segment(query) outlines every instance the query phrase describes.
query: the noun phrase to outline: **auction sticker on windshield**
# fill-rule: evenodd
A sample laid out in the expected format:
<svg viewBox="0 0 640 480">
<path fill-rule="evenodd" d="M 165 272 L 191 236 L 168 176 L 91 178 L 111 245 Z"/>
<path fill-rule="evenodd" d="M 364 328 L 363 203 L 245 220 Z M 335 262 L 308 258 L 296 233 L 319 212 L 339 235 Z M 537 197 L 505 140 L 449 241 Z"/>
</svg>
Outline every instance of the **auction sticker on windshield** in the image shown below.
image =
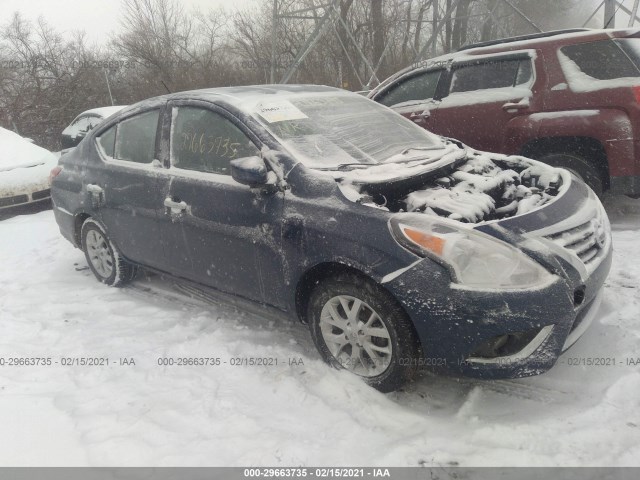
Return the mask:
<svg viewBox="0 0 640 480">
<path fill-rule="evenodd" d="M 285 100 L 277 102 L 260 104 L 257 109 L 257 112 L 263 119 L 269 123 L 274 123 L 294 120 L 307 119 L 307 116 L 290 102 Z"/>
</svg>

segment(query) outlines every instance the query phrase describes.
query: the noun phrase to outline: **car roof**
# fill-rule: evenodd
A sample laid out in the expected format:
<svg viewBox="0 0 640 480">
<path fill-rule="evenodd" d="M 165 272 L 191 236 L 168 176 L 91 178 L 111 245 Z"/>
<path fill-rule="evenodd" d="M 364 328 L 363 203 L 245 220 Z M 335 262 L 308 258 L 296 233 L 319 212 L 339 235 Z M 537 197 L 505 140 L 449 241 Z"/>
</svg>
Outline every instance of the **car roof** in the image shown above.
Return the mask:
<svg viewBox="0 0 640 480">
<path fill-rule="evenodd" d="M 255 99 L 261 99 L 265 97 L 272 97 L 275 99 L 279 97 L 288 97 L 299 95 L 307 95 L 311 93 L 348 93 L 344 90 L 332 87 L 317 85 L 289 84 L 277 84 L 273 85 L 260 85 L 225 87 L 195 90 L 175 93 L 166 96 L 168 100 L 179 99 L 195 99 L 222 100 L 239 108 L 246 104 L 246 102 Z"/>
<path fill-rule="evenodd" d="M 478 44 L 465 46 L 451 55 L 454 59 L 457 55 L 478 55 L 524 49 L 533 49 L 552 44 L 562 45 L 566 44 L 581 43 L 606 39 L 628 37 L 634 35 L 640 34 L 640 29 L 582 29 L 562 30 L 502 39 Z"/>
<path fill-rule="evenodd" d="M 457 51 L 417 62 L 402 69 L 386 79 L 382 82 L 368 94 L 369 98 L 376 95 L 398 79 L 414 72 L 440 68 L 446 68 L 449 62 L 456 60 L 472 60 L 478 56 L 532 50 L 549 45 L 555 44 L 559 45 L 589 42 L 613 38 L 621 38 L 633 36 L 640 36 L 640 28 L 628 28 L 626 29 L 578 29 L 554 31 L 537 34 L 506 38 L 479 44 L 474 44 L 463 47 Z"/>
<path fill-rule="evenodd" d="M 126 105 L 120 105 L 118 106 L 114 106 L 100 107 L 87 110 L 78 115 L 76 119 L 82 116 L 87 115 L 93 115 L 98 116 L 102 118 L 106 118 L 119 111 L 126 107 Z"/>
<path fill-rule="evenodd" d="M 342 89 L 318 85 L 296 84 L 275 84 L 271 85 L 259 85 L 223 87 L 193 90 L 172 93 L 150 98 L 131 105 L 123 111 L 123 115 L 128 116 L 150 108 L 156 108 L 164 102 L 175 100 L 201 100 L 213 102 L 222 101 L 240 110 L 249 111 L 258 101 L 267 100 L 280 101 L 297 95 L 322 94 L 332 93 L 342 95 L 359 95 Z"/>
</svg>

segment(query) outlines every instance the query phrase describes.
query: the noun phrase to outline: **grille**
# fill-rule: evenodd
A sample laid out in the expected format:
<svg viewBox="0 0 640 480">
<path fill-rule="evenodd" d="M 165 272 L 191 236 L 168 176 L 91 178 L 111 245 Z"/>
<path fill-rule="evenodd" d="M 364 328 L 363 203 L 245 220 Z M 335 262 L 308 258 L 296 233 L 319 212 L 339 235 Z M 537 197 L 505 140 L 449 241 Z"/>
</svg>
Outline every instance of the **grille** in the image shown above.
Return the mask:
<svg viewBox="0 0 640 480">
<path fill-rule="evenodd" d="M 607 233 L 604 227 L 599 215 L 591 220 L 576 227 L 547 236 L 547 238 L 559 246 L 569 251 L 575 255 L 587 266 L 593 263 L 599 258 L 599 254 L 605 246 Z"/>
<path fill-rule="evenodd" d="M 15 196 L 3 198 L 0 198 L 0 207 L 4 207 L 8 206 L 22 204 L 22 203 L 26 203 L 30 200 L 29 199 L 27 195 L 19 195 Z"/>
<path fill-rule="evenodd" d="M 45 190 L 39 191 L 32 194 L 32 199 L 34 200 L 38 200 L 48 198 L 51 196 L 51 192 L 49 188 Z"/>
</svg>

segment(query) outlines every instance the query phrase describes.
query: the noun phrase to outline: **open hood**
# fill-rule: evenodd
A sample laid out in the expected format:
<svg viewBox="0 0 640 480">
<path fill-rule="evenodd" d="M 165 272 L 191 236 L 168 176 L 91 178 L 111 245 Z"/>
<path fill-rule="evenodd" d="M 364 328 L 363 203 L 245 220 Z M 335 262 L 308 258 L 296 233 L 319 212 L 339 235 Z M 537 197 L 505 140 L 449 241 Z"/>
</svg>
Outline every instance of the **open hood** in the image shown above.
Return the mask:
<svg viewBox="0 0 640 480">
<path fill-rule="evenodd" d="M 369 206 L 384 209 L 393 212 L 410 212 L 443 217 L 462 222 L 475 224 L 522 215 L 554 201 L 570 182 L 565 172 L 530 159 L 481 152 L 467 148 L 457 150 L 463 154 L 454 156 L 441 164 L 431 165 L 436 168 L 422 170 L 416 164 L 396 164 L 386 172 L 377 167 L 370 167 L 375 173 L 360 169 L 352 172 L 345 172 L 336 178 L 343 193 L 348 199 Z"/>
</svg>

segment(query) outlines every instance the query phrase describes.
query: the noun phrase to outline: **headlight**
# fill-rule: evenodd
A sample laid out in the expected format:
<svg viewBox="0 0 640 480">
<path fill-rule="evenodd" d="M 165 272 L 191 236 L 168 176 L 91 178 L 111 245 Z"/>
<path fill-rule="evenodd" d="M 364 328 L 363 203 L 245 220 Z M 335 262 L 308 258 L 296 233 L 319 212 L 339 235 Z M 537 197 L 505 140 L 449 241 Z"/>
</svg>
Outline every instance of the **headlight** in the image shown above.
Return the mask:
<svg viewBox="0 0 640 480">
<path fill-rule="evenodd" d="M 391 231 L 398 242 L 406 248 L 423 257 L 430 257 L 443 264 L 451 271 L 453 282 L 468 287 L 502 289 L 523 289 L 547 285 L 552 279 L 552 275 L 541 266 L 533 261 L 519 250 L 486 234 L 467 228 L 444 222 L 440 219 L 421 218 L 414 221 L 406 216 L 405 218 L 393 218 L 390 222 Z"/>
</svg>

